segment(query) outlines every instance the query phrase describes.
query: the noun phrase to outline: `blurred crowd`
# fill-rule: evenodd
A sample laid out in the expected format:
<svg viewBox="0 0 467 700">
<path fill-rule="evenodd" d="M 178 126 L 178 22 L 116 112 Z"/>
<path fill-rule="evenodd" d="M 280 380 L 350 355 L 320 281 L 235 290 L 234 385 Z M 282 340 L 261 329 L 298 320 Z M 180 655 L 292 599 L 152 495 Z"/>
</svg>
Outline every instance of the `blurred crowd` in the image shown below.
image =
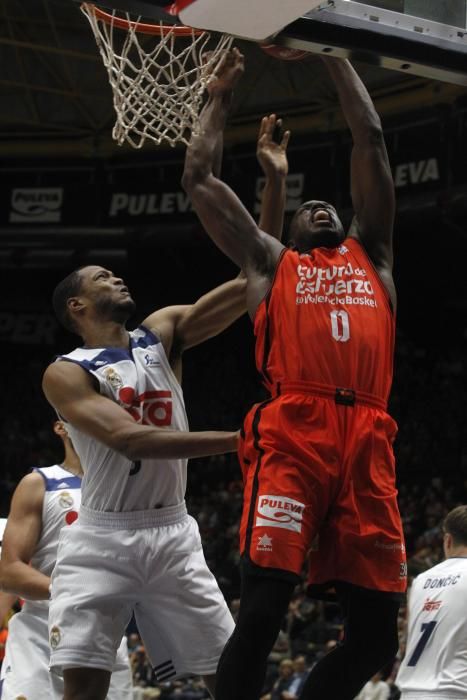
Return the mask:
<svg viewBox="0 0 467 700">
<path fill-rule="evenodd" d="M 467 503 L 467 383 L 465 341 L 449 344 L 441 354 L 438 348 L 420 347 L 399 335 L 395 363 L 395 379 L 390 411 L 399 423 L 399 433 L 395 446 L 398 474 L 399 501 L 406 539 L 409 579 L 443 559 L 441 522 L 445 514 L 457 504 Z M 0 479 L 0 516 L 7 516 L 10 496 L 19 479 L 33 466 L 47 466 L 60 459 L 60 445 L 55 442 L 50 427 L 53 416 L 40 391 L 40 375 L 50 358 L 31 353 L 31 348 L 17 348 L 9 367 L 8 360 L 2 366 L 1 408 L 4 419 L 0 427 L 3 466 Z M 192 460 L 189 468 L 188 509 L 199 522 L 207 562 L 215 574 L 234 615 L 238 609 L 240 591 L 238 541 L 238 527 L 242 503 L 241 474 L 235 455 Z M 236 348 L 236 336 L 230 336 L 230 353 L 214 341 L 186 357 L 184 381 L 187 407 L 193 429 L 238 427 L 250 405 L 265 396 L 253 369 L 251 346 Z M 305 594 L 304 586 L 298 586 L 270 659 L 262 700 L 296 700 L 309 670 L 316 661 L 338 643 L 343 629 L 339 608 L 333 603 L 310 600 Z M 130 627 L 128 641 L 135 686 L 135 700 L 158 698 L 166 700 L 200 700 L 209 696 L 201 681 L 194 679 L 157 684 L 136 629 Z M 359 700 L 382 700 L 399 697 L 394 682 L 397 662 L 373 678 L 359 696 Z M 404 608 L 400 616 L 401 655 L 404 649 Z"/>
</svg>

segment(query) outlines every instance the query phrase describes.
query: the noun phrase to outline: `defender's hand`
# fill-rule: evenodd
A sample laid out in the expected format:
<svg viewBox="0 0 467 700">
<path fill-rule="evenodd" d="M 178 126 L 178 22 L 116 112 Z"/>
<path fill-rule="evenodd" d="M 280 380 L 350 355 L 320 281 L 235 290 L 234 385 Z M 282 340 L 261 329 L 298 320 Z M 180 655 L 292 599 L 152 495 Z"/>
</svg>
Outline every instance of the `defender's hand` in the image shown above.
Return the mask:
<svg viewBox="0 0 467 700">
<path fill-rule="evenodd" d="M 274 137 L 276 129 L 280 130 L 283 121 L 274 114 L 263 118 L 261 124 L 257 144 L 257 158 L 266 176 L 278 176 L 285 177 L 288 172 L 288 167 L 287 148 L 290 136 L 290 131 L 286 131 L 279 142 L 275 141 Z"/>
</svg>

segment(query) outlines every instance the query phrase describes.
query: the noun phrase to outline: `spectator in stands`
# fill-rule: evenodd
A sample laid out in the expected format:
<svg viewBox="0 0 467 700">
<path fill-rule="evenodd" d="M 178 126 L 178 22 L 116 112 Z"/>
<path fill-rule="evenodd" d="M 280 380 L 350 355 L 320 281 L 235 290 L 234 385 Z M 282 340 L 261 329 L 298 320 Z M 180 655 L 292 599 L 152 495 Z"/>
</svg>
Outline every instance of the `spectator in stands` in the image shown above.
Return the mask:
<svg viewBox="0 0 467 700">
<path fill-rule="evenodd" d="M 389 700 L 390 696 L 390 686 L 386 682 L 382 680 L 382 673 L 378 672 L 366 683 L 361 691 L 355 699 L 356 700 Z"/>
<path fill-rule="evenodd" d="M 291 684 L 294 672 L 294 667 L 291 659 L 286 658 L 281 661 L 279 665 L 279 676 L 272 688 L 270 693 L 265 694 L 261 698 L 261 700 L 285 700 L 284 692 L 288 691 Z"/>
<path fill-rule="evenodd" d="M 298 700 L 306 680 L 311 669 L 306 664 L 306 660 L 304 656 L 300 655 L 293 660 L 293 669 L 294 671 L 288 688 L 282 692 L 281 700 Z"/>
<path fill-rule="evenodd" d="M 174 689 L 166 696 L 168 700 L 204 700 L 210 698 L 210 696 L 203 681 L 198 678 L 189 678 L 174 684 Z"/>
</svg>

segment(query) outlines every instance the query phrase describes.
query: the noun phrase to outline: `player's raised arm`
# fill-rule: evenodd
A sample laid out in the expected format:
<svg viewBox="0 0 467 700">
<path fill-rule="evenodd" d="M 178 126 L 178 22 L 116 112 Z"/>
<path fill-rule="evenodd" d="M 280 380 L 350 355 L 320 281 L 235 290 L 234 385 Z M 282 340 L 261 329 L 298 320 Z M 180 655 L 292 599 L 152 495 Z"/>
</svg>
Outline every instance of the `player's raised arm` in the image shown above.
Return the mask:
<svg viewBox="0 0 467 700">
<path fill-rule="evenodd" d="M 219 132 L 224 129 L 233 89 L 243 73 L 243 57 L 237 49 L 232 49 L 227 55 L 216 76 L 211 81 L 208 88 L 209 99 L 201 115 L 201 126 L 200 133 L 194 136 L 186 154 L 185 167 L 182 184 L 191 199 L 193 206 L 207 232 L 216 244 L 248 275 L 248 269 L 273 268 L 283 246 L 259 229 L 255 222 L 232 190 L 214 175 L 214 164 Z"/>
<path fill-rule="evenodd" d="M 143 325 L 154 331 L 161 339 L 166 353 L 170 359 L 181 354 L 184 350 L 197 345 L 220 333 L 246 312 L 246 277 L 240 276 L 217 287 L 203 295 L 193 305 L 183 305 L 167 307 L 153 313 L 143 321 Z"/>
<path fill-rule="evenodd" d="M 237 446 L 237 433 L 214 431 L 192 432 L 177 431 L 138 424 L 124 409 L 114 402 L 98 393 L 94 388 L 91 377 L 79 366 L 71 362 L 60 361 L 49 366 L 44 375 L 43 382 L 44 393 L 51 404 L 63 418 L 71 423 L 79 430 L 123 455 L 129 460 L 186 458 L 207 456 L 235 451 Z"/>
<path fill-rule="evenodd" d="M 191 305 L 166 307 L 153 313 L 143 321 L 143 325 L 155 331 L 162 341 L 167 355 L 173 360 L 183 351 L 217 335 L 229 326 L 246 311 L 246 277 L 242 275 L 217 287 L 199 298 L 197 302 Z M 282 235 L 285 204 L 285 182 L 288 169 L 287 148 L 290 132 L 285 132 L 276 143 L 274 136 L 281 123 L 274 114 L 263 118 L 260 128 L 257 145 L 257 156 L 266 178 L 265 186 L 262 196 L 260 227 L 279 241 Z M 220 170 L 219 148 L 223 138 L 217 137 L 213 151 L 213 162 L 216 169 Z"/>
<path fill-rule="evenodd" d="M 290 136 L 290 131 L 286 131 L 281 135 L 282 120 L 278 119 L 276 115 L 272 114 L 263 118 L 261 123 L 257 145 L 257 158 L 265 175 L 266 180 L 262 196 L 260 221 L 259 228 L 280 241 L 282 237 L 286 198 L 286 179 L 288 172 L 287 148 Z"/>
<path fill-rule="evenodd" d="M 378 270 L 391 270 L 393 262 L 392 239 L 395 209 L 394 186 L 380 119 L 366 88 L 349 61 L 327 57 L 323 59 L 336 86 L 341 106 L 352 134 L 353 144 L 351 163 L 351 188 L 353 204 L 357 222 L 356 236 L 360 239 Z"/>
<path fill-rule="evenodd" d="M 0 583 L 2 590 L 20 597 L 31 600 L 44 600 L 49 598 L 50 578 L 29 565 L 35 552 L 37 544 L 41 535 L 42 521 L 42 507 L 45 488 L 43 478 L 37 473 L 31 473 L 22 478 L 14 493 L 2 544 L 1 569 Z"/>
</svg>

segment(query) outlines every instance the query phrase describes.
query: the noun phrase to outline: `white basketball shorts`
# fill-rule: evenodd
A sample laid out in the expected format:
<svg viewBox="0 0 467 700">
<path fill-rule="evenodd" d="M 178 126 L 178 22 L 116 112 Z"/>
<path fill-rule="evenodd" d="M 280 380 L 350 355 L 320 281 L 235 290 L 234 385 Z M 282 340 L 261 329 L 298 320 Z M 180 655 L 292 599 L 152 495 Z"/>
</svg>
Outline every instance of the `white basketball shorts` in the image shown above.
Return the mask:
<svg viewBox="0 0 467 700">
<path fill-rule="evenodd" d="M 215 673 L 221 653 L 234 628 L 233 620 L 215 579 L 205 563 L 197 522 L 187 514 L 184 504 L 148 511 L 115 513 L 91 511 L 81 505 L 79 520 L 71 526 L 61 530 L 57 561 L 52 577 L 49 629 L 52 667 L 90 667 L 112 670 L 117 647 L 133 613 L 149 659 L 159 681 L 187 674 L 205 675 Z"/>
<path fill-rule="evenodd" d="M 10 621 L 5 656 L 1 671 L 2 684 L 0 694 L 1 700 L 16 700 L 20 697 L 37 700 L 62 700 L 64 692 L 63 676 L 58 669 L 53 672 L 49 671 L 50 651 L 48 629 L 48 601 L 39 602 L 26 602 L 23 610 L 12 617 Z M 129 662 L 126 638 L 123 638 L 119 647 L 114 671 L 112 675 L 107 700 L 132 700 L 132 680 Z"/>
</svg>

